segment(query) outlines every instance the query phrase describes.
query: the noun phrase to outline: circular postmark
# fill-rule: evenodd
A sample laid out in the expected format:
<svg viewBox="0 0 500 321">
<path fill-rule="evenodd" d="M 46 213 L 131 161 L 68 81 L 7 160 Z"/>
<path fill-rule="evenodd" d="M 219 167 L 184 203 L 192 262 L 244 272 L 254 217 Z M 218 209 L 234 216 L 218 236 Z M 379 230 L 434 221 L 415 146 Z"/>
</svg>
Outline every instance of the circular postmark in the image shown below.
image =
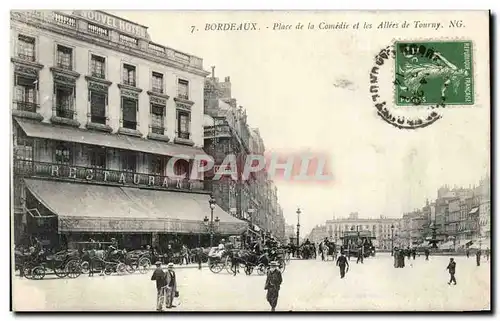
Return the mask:
<svg viewBox="0 0 500 321">
<path fill-rule="evenodd" d="M 442 117 L 440 110 L 449 104 L 456 105 L 473 104 L 472 86 L 471 53 L 472 42 L 468 41 L 408 41 L 402 42 L 396 41 L 393 45 L 389 45 L 376 54 L 374 65 L 370 71 L 370 86 L 369 91 L 378 115 L 386 122 L 400 129 L 415 129 L 429 126 Z M 393 97 L 389 105 L 387 97 Z M 392 92 L 388 91 L 389 87 Z"/>
</svg>

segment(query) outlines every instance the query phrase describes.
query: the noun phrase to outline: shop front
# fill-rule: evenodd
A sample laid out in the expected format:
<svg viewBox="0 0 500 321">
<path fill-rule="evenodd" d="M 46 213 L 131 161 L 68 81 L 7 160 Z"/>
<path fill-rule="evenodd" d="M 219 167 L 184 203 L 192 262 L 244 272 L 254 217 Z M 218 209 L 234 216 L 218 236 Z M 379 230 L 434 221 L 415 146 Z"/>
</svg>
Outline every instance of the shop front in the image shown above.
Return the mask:
<svg viewBox="0 0 500 321">
<path fill-rule="evenodd" d="M 37 201 L 31 201 L 30 206 L 45 214 L 45 220 L 51 219 L 52 224 L 48 230 L 44 231 L 48 239 L 55 239 L 50 233 L 56 233 L 60 247 L 71 242 L 89 241 L 91 239 L 98 241 L 108 241 L 112 238 L 116 238 L 121 246 L 130 249 L 136 249 L 148 244 L 161 247 L 170 242 L 182 242 L 190 247 L 206 246 L 203 241 L 208 238 L 208 232 L 203 220 L 206 215 L 210 216 L 209 195 L 204 193 L 175 192 L 136 188 L 65 182 L 40 179 L 24 179 L 27 195 L 31 195 Z M 219 218 L 219 223 L 215 231 L 216 236 L 240 235 L 247 229 L 247 223 L 237 219 L 222 210 L 219 206 L 215 206 L 213 216 Z"/>
</svg>

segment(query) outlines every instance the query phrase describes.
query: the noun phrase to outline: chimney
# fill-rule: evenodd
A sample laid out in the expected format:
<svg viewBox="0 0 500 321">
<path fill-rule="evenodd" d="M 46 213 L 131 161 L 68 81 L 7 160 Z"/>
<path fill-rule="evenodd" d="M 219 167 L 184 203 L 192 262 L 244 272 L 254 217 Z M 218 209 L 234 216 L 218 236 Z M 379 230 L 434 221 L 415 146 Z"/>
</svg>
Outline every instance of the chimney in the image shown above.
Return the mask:
<svg viewBox="0 0 500 321">
<path fill-rule="evenodd" d="M 212 78 L 215 78 L 215 66 L 211 66 L 212 72 Z"/>
</svg>

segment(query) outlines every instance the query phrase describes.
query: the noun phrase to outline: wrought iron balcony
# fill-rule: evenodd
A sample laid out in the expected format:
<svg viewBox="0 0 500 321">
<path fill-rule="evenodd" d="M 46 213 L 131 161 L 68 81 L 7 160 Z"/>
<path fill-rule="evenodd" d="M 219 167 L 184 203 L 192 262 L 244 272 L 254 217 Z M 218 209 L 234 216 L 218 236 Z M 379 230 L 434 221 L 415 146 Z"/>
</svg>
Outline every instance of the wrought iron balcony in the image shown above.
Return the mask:
<svg viewBox="0 0 500 321">
<path fill-rule="evenodd" d="M 15 159 L 13 168 L 14 174 L 24 177 L 49 177 L 52 179 L 58 179 L 66 181 L 84 182 L 89 183 L 93 182 L 113 185 L 133 187 L 145 187 L 163 190 L 182 190 L 203 192 L 204 191 L 211 192 L 212 181 L 192 180 L 188 178 L 180 179 L 152 173 L 144 173 L 121 171 L 102 168 L 43 162 L 19 159 Z"/>
<path fill-rule="evenodd" d="M 56 107 L 56 115 L 59 117 L 69 119 L 73 119 L 74 117 L 75 112 L 72 110 L 68 108 L 66 108 Z"/>
<path fill-rule="evenodd" d="M 93 123 L 104 124 L 105 126 L 106 122 L 106 116 L 93 114 L 91 116 L 91 122 Z"/>
<path fill-rule="evenodd" d="M 137 122 L 135 121 L 123 120 L 123 128 L 131 129 L 136 130 L 137 128 Z"/>
<path fill-rule="evenodd" d="M 103 70 L 93 70 L 91 73 L 92 77 L 100 78 L 101 79 L 105 79 L 105 74 Z"/>
<path fill-rule="evenodd" d="M 25 101 L 14 101 L 14 105 L 15 103 L 17 106 L 17 110 L 23 111 L 36 113 L 39 105 L 33 102 Z"/>
<path fill-rule="evenodd" d="M 30 54 L 18 53 L 17 57 L 23 60 L 33 62 L 35 61 L 35 57 L 34 54 Z"/>
<path fill-rule="evenodd" d="M 188 132 L 179 132 L 178 135 L 179 138 L 186 139 L 190 139 L 190 133 Z"/>
<path fill-rule="evenodd" d="M 151 131 L 154 134 L 160 135 L 164 135 L 165 129 L 164 127 L 152 126 Z"/>
</svg>

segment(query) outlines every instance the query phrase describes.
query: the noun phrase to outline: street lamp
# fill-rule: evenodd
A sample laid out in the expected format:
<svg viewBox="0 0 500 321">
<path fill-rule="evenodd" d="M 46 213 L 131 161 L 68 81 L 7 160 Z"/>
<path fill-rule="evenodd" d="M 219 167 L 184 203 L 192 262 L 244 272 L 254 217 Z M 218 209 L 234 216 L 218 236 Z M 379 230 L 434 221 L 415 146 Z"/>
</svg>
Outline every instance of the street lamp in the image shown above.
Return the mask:
<svg viewBox="0 0 500 321">
<path fill-rule="evenodd" d="M 301 246 L 300 245 L 299 243 L 300 229 L 300 221 L 299 219 L 301 212 L 300 208 L 297 208 L 297 212 L 296 210 L 297 216 L 297 247 Z"/>
<path fill-rule="evenodd" d="M 391 224 L 391 252 L 391 256 L 395 255 L 394 254 L 394 226 L 395 225 Z"/>
<path fill-rule="evenodd" d="M 212 195 L 209 200 L 209 204 L 211 212 L 211 214 L 210 221 L 207 216 L 205 216 L 204 221 L 205 226 L 208 228 L 210 235 L 210 247 L 214 246 L 213 245 L 213 235 L 215 231 L 215 229 L 219 227 L 220 220 L 218 216 L 214 220 L 213 216 L 213 212 L 215 208 L 216 202 Z"/>
</svg>

